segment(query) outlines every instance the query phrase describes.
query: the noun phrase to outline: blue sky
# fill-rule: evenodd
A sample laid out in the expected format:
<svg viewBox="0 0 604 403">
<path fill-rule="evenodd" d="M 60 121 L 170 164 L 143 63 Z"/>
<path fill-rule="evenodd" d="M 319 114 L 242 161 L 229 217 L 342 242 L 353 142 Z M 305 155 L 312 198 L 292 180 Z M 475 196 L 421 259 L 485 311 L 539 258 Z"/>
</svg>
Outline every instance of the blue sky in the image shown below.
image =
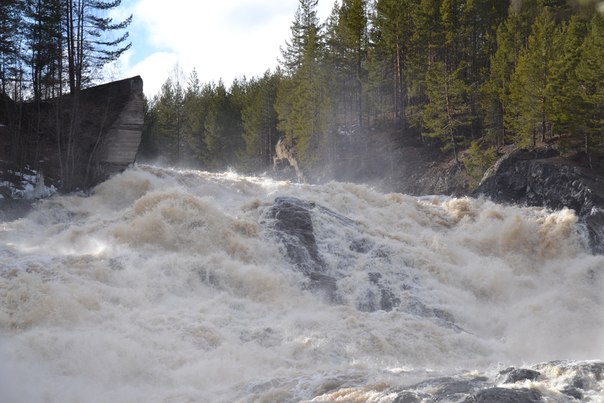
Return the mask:
<svg viewBox="0 0 604 403">
<path fill-rule="evenodd" d="M 172 73 L 177 64 L 186 76 L 195 68 L 202 83 L 222 79 L 229 86 L 234 78 L 260 76 L 268 69 L 274 69 L 280 56 L 280 48 L 290 36 L 290 29 L 298 4 L 298 0 L 154 0 L 124 0 L 114 19 L 121 19 L 133 13 L 133 21 L 129 29 L 132 47 L 112 69 L 111 78 L 122 78 L 138 75 L 143 77 L 146 96 L 150 97 L 157 93 L 161 85 Z M 333 0 L 320 0 L 318 9 L 321 20 L 326 19 L 333 6 Z"/>
</svg>

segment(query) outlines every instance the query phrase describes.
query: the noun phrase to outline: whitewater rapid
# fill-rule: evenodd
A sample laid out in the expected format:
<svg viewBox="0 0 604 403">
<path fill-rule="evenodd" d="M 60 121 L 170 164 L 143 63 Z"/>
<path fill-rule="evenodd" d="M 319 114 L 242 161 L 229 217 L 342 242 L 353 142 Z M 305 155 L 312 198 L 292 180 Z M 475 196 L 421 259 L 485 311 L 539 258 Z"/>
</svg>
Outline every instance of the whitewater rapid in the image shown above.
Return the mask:
<svg viewBox="0 0 604 403">
<path fill-rule="evenodd" d="M 433 377 L 467 372 L 494 373 L 512 365 L 521 366 L 561 360 L 573 362 L 604 359 L 604 257 L 589 254 L 583 232 L 573 212 L 498 205 L 485 200 L 466 198 L 422 197 L 380 193 L 362 185 L 339 183 L 311 186 L 227 173 L 217 174 L 138 165 L 98 186 L 90 195 L 55 196 L 41 201 L 27 217 L 0 224 L 0 402 L 270 402 L 311 400 L 337 389 L 356 387 L 375 392 Z M 307 279 L 291 263 L 265 217 L 275 198 L 284 196 L 306 200 L 338 215 L 313 213 L 314 234 L 328 274 L 337 279 L 338 302 L 331 302 L 304 286 Z M 390 311 L 362 308 L 378 290 L 366 277 L 377 272 L 399 303 Z M 599 380 L 586 398 L 599 402 L 604 383 Z M 368 250 L 350 247 L 360 236 Z M 385 394 L 378 401 L 393 401 Z"/>
</svg>

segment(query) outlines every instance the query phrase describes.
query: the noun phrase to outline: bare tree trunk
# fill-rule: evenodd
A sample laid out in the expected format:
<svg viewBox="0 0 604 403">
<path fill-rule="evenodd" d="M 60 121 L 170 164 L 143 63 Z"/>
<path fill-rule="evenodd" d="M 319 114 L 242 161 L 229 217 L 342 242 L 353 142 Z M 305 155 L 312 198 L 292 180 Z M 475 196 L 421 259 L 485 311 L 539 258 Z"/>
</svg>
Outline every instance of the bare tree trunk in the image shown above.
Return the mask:
<svg viewBox="0 0 604 403">
<path fill-rule="evenodd" d="M 448 83 L 449 82 L 445 81 L 445 98 L 447 113 L 447 119 L 449 130 L 450 139 L 452 146 L 455 160 L 456 164 L 459 164 L 459 161 L 457 153 L 457 148 L 456 141 L 454 133 L 454 122 L 452 108 L 450 104 L 450 99 L 448 91 Z"/>
<path fill-rule="evenodd" d="M 74 25 L 74 18 L 73 13 L 74 9 L 73 0 L 67 0 L 67 6 L 66 14 L 67 12 L 66 29 L 67 50 L 68 68 L 68 74 L 70 91 L 74 92 L 76 87 L 75 80 L 75 41 L 74 34 L 75 30 Z"/>
<path fill-rule="evenodd" d="M 545 105 L 546 101 L 545 96 L 542 100 L 541 121 L 541 141 L 545 143 L 546 137 L 547 125 L 546 116 Z"/>
<path fill-rule="evenodd" d="M 86 172 L 84 180 L 87 186 L 91 178 L 90 179 L 90 174 L 91 168 L 95 160 L 99 145 L 102 138 L 103 133 L 107 119 L 109 110 L 110 102 L 110 98 L 108 98 L 106 107 L 103 116 L 96 140 L 92 150 L 89 156 L 88 161 L 86 167 Z"/>
<path fill-rule="evenodd" d="M 62 121 L 61 117 L 62 113 L 62 103 L 60 97 L 55 104 L 55 119 L 57 151 L 58 155 L 59 165 L 59 173 L 62 183 L 60 184 L 64 185 L 65 171 L 65 162 L 63 154 L 63 144 L 62 125 Z"/>
</svg>

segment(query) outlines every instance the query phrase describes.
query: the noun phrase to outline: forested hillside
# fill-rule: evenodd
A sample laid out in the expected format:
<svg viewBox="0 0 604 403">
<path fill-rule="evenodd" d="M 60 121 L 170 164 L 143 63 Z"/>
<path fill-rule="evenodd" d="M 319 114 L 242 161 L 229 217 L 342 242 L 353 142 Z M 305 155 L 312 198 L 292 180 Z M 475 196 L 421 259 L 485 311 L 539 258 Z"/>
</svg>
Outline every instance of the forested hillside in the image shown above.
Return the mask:
<svg viewBox="0 0 604 403">
<path fill-rule="evenodd" d="M 363 151 L 375 140 L 375 133 L 388 133 L 387 139 L 396 145 L 415 140 L 450 153 L 472 178 L 478 178 L 496 155 L 496 149 L 508 143 L 528 148 L 545 141 L 565 149 L 583 150 L 589 158 L 602 148 L 604 105 L 604 16 L 597 1 L 535 0 L 515 1 L 489 0 L 341 0 L 325 22 L 317 18 L 317 0 L 301 0 L 291 26 L 291 37 L 284 41 L 279 68 L 260 77 L 236 80 L 228 87 L 223 83 L 200 83 L 194 71 L 187 78 L 177 69 L 165 82 L 159 94 L 150 101 L 144 151 L 147 157 L 162 157 L 166 163 L 192 165 L 209 169 L 229 167 L 260 171 L 270 167 L 276 141 L 283 136 L 296 153 L 303 171 L 344 159 L 362 158 Z"/>
</svg>

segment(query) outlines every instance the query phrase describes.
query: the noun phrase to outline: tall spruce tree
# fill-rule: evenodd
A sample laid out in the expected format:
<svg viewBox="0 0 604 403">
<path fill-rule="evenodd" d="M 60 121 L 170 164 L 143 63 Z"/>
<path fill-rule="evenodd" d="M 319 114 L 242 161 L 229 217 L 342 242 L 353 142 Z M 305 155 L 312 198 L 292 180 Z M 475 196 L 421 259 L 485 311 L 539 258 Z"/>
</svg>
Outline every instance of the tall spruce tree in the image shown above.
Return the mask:
<svg viewBox="0 0 604 403">
<path fill-rule="evenodd" d="M 459 163 L 458 151 L 464 140 L 460 134 L 459 129 L 467 125 L 469 109 L 466 98 L 468 90 L 464 82 L 458 78 L 461 70 L 459 69 L 451 73 L 447 72 L 445 64 L 441 62 L 435 62 L 427 73 L 426 88 L 428 100 L 422 114 L 423 131 L 424 136 L 438 139 L 444 152 L 452 149 L 456 163 Z"/>
<path fill-rule="evenodd" d="M 556 133 L 570 136 L 565 139 L 564 145 L 568 146 L 577 141 L 576 137 L 579 136 L 584 119 L 583 113 L 585 106 L 578 90 L 579 84 L 576 73 L 577 67 L 582 58 L 582 46 L 588 31 L 589 22 L 582 17 L 573 16 L 569 22 L 560 27 L 561 32 L 558 38 L 556 59 L 553 64 L 551 78 L 547 90 L 551 102 L 549 114 Z"/>
<path fill-rule="evenodd" d="M 278 90 L 276 102 L 276 108 L 279 119 L 279 130 L 283 131 L 290 142 L 294 144 L 302 165 L 312 163 L 313 155 L 327 130 L 327 123 L 328 103 L 327 88 L 321 65 L 323 52 L 322 26 L 317 18 L 317 0 L 300 0 L 294 21 L 291 28 L 292 36 L 282 51 L 283 57 L 282 63 L 286 74 Z"/>
<path fill-rule="evenodd" d="M 208 114 L 205 123 L 205 132 L 204 141 L 208 151 L 208 162 L 210 167 L 215 168 L 224 168 L 230 165 L 235 165 L 238 161 L 238 155 L 243 145 L 241 134 L 242 130 L 241 125 L 241 110 L 236 98 L 237 88 L 232 89 L 230 94 L 221 79 L 215 88 L 214 95 L 209 106 Z M 238 85 L 235 81 L 234 87 Z"/>
<path fill-rule="evenodd" d="M 281 72 L 271 73 L 268 70 L 260 79 L 252 81 L 249 85 L 245 103 L 242 110 L 242 123 L 244 131 L 245 150 L 245 154 L 250 160 L 251 168 L 267 169 L 272 163 L 272 158 L 273 150 L 281 134 L 277 129 L 277 116 L 274 106 L 277 95 L 277 90 L 281 77 Z"/>
<path fill-rule="evenodd" d="M 156 96 L 154 100 L 154 106 L 156 117 L 155 129 L 159 148 L 163 157 L 165 157 L 170 164 L 179 165 L 180 161 L 183 133 L 183 114 L 184 90 L 181 82 L 178 77 L 172 76 L 167 79 L 162 85 L 160 91 Z"/>
<path fill-rule="evenodd" d="M 528 47 L 521 52 L 514 72 L 511 78 L 510 89 L 510 103 L 509 112 L 506 116 L 506 123 L 516 134 L 516 142 L 525 146 L 530 145 L 535 146 L 538 139 L 544 141 L 548 130 L 548 112 L 551 102 L 547 89 L 551 79 L 552 66 L 555 59 L 555 46 L 556 40 L 552 39 L 558 34 L 555 21 L 548 8 L 544 8 L 533 24 L 532 32 L 528 40 Z"/>
<path fill-rule="evenodd" d="M 205 161 L 208 157 L 208 153 L 204 142 L 205 130 L 205 122 L 208 114 L 212 96 L 214 90 L 211 84 L 202 85 L 195 69 L 189 75 L 183 101 L 183 134 L 185 139 L 183 152 L 186 163 L 190 166 L 204 166 Z"/>
<path fill-rule="evenodd" d="M 395 122 L 401 129 L 404 135 L 405 125 L 405 108 L 408 101 L 408 85 L 409 75 L 407 71 L 407 64 L 410 57 L 411 39 L 414 30 L 412 12 L 416 0 L 378 0 L 375 5 L 375 9 L 372 19 L 371 41 L 373 46 L 370 50 L 369 67 L 371 77 L 370 84 L 372 88 L 372 100 L 377 106 L 378 113 L 391 113 Z"/>
<path fill-rule="evenodd" d="M 525 49 L 533 18 L 531 14 L 515 7 L 511 7 L 509 15 L 496 31 L 496 41 L 497 45 L 495 53 L 491 56 L 488 76 L 481 87 L 481 104 L 485 130 L 487 138 L 495 145 L 502 145 L 506 143 L 508 131 L 504 117 L 508 115 L 508 108 L 511 102 L 510 95 L 510 87 L 511 77 L 515 70 L 521 51 Z"/>
<path fill-rule="evenodd" d="M 581 58 L 576 69 L 576 76 L 579 84 L 578 89 L 584 108 L 579 112 L 582 117 L 581 129 L 583 133 L 585 150 L 590 164 L 593 149 L 597 144 L 601 150 L 604 136 L 604 62 L 604 16 L 598 12 L 592 18 L 588 33 L 581 47 Z"/>
</svg>

